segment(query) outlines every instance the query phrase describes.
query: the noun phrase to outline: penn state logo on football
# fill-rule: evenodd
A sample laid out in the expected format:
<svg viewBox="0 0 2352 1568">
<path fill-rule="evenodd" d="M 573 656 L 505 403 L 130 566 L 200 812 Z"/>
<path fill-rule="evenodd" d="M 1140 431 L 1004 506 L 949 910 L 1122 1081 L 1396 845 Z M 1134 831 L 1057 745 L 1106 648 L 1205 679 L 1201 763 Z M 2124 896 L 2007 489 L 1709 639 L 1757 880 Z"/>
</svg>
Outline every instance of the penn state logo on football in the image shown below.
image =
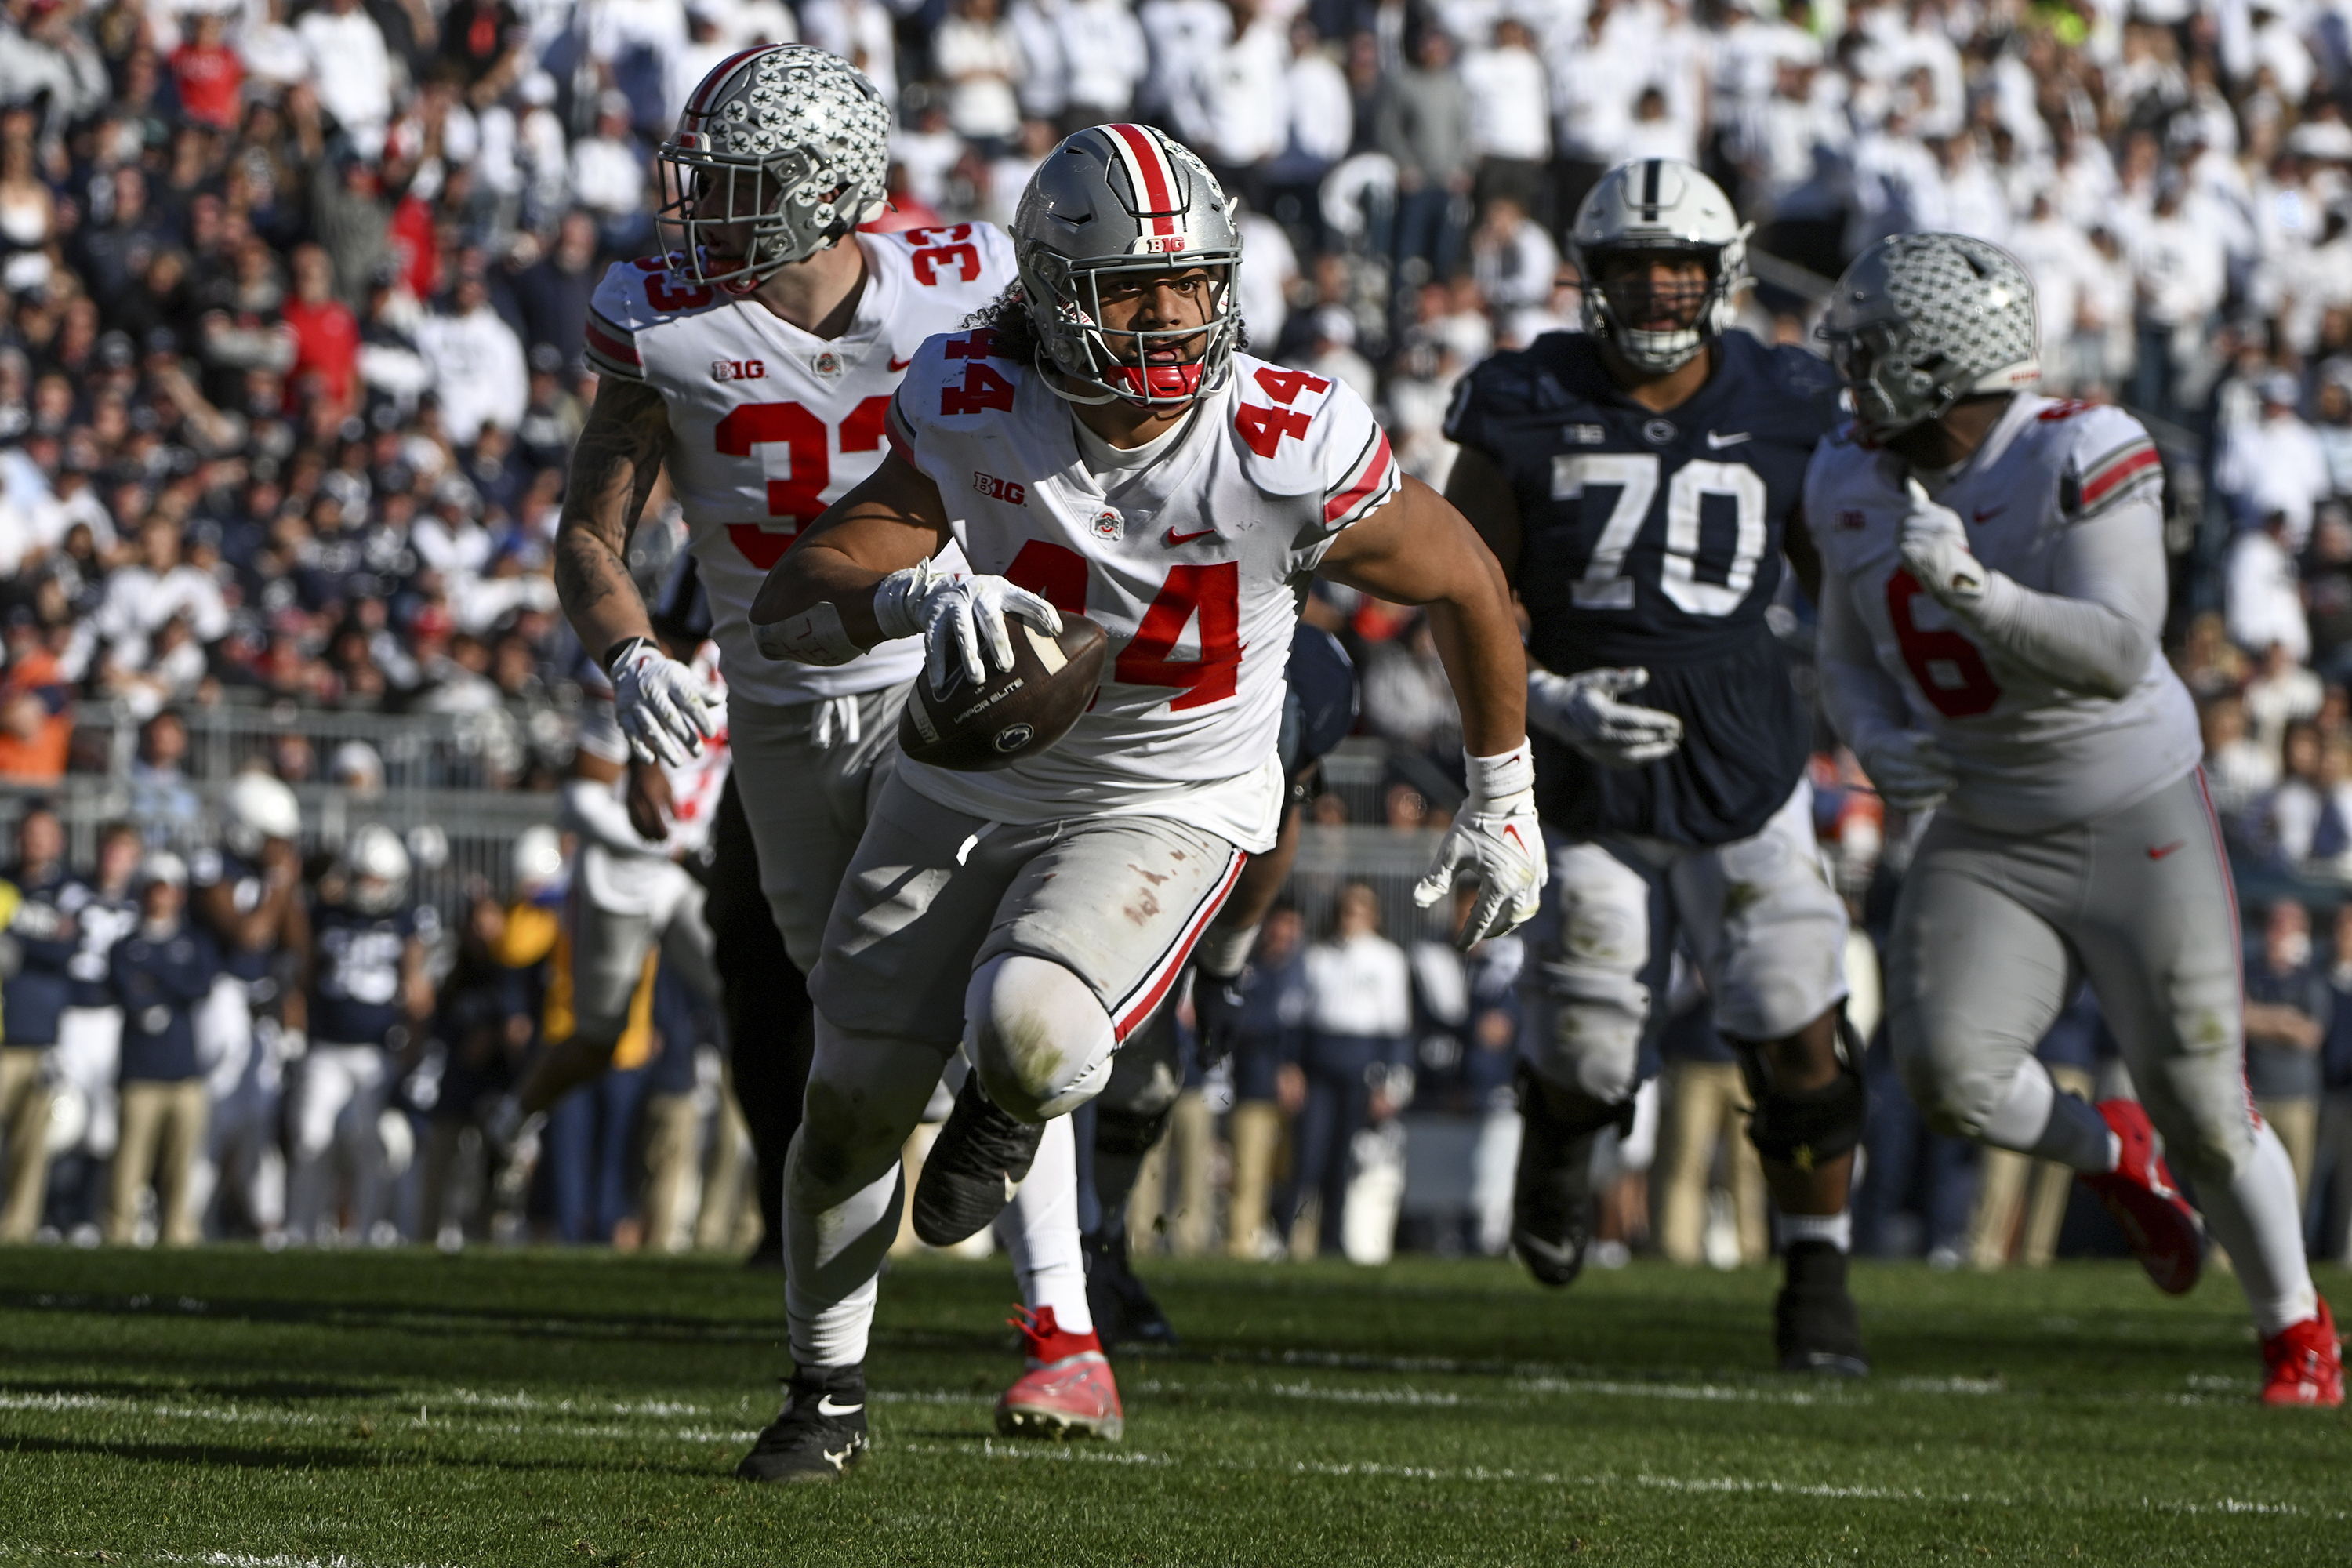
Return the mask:
<svg viewBox="0 0 2352 1568">
<path fill-rule="evenodd" d="M 1097 511 L 1091 521 L 1090 530 L 1094 536 L 1108 542 L 1117 542 L 1121 537 L 1123 527 L 1122 514 L 1115 509 L 1106 508 Z"/>
<path fill-rule="evenodd" d="M 1010 753 L 1028 745 L 1036 734 L 1033 726 L 1026 723 L 1014 723 L 998 731 L 992 742 L 994 750 L 1001 753 Z"/>
</svg>

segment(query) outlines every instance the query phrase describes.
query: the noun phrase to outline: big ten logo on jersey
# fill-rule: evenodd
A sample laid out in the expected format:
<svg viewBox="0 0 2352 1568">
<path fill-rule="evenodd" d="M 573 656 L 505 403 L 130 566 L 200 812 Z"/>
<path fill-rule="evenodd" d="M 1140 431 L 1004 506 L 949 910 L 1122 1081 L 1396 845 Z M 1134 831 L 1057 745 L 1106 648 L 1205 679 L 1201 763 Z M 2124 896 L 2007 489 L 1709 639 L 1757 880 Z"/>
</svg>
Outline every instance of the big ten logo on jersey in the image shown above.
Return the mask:
<svg viewBox="0 0 2352 1568">
<path fill-rule="evenodd" d="M 1261 365 L 1252 378 L 1257 389 L 1281 407 L 1252 403 L 1244 396 L 1236 411 L 1235 424 L 1246 445 L 1262 458 L 1275 458 L 1285 437 L 1303 439 L 1312 427 L 1312 414 L 1291 408 L 1303 392 L 1319 399 L 1331 386 L 1329 380 L 1297 371 Z"/>
<path fill-rule="evenodd" d="M 739 405 L 718 422 L 713 436 L 719 455 L 750 458 L 756 451 L 768 470 L 766 498 L 771 521 L 728 524 L 730 541 L 749 563 L 763 571 L 773 568 L 801 530 L 824 511 L 835 455 L 878 451 L 882 444 L 889 395 L 875 395 L 863 399 L 834 427 L 810 408 L 793 401 Z M 785 470 L 780 477 L 773 471 L 780 460 Z"/>
<path fill-rule="evenodd" d="M 711 362 L 711 378 L 718 381 L 764 379 L 767 373 L 763 361 L 756 359 L 745 361 L 719 359 Z"/>
<path fill-rule="evenodd" d="M 979 280 L 983 265 L 977 245 L 972 242 L 973 226 L 969 223 L 917 228 L 907 231 L 903 237 L 914 248 L 909 262 L 918 283 L 935 287 L 942 280 L 943 269 L 952 269 L 953 280 L 967 283 Z"/>
<path fill-rule="evenodd" d="M 676 271 L 676 264 L 682 259 L 665 255 L 640 258 L 633 264 L 648 274 L 645 288 L 647 302 L 657 310 L 667 312 L 698 310 L 709 305 L 716 296 L 710 288 L 684 282 Z"/>
<path fill-rule="evenodd" d="M 974 490 L 978 493 L 1016 506 L 1025 506 L 1025 488 L 1022 483 L 1007 480 L 985 472 L 975 470 L 972 476 Z"/>
</svg>

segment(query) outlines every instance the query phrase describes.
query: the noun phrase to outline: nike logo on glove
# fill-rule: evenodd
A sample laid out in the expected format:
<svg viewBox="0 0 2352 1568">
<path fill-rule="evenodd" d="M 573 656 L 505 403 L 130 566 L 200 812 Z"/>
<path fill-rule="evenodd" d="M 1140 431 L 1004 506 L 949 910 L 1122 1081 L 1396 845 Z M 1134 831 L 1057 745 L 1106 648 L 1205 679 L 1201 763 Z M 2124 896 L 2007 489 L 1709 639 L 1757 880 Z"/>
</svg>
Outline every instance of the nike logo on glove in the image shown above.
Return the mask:
<svg viewBox="0 0 2352 1568">
<path fill-rule="evenodd" d="M 894 373 L 901 372 L 911 363 L 911 356 L 905 359 L 893 358 L 888 361 L 887 365 L 888 370 Z"/>
<path fill-rule="evenodd" d="M 816 1412 L 821 1415 L 831 1417 L 846 1416 L 863 1411 L 863 1403 L 845 1405 L 835 1403 L 829 1393 L 821 1397 Z"/>
<path fill-rule="evenodd" d="M 2149 847 L 2147 851 L 2147 858 L 2153 861 L 2164 858 L 2185 847 L 2187 840 L 2179 840 L 2167 845 Z"/>
<path fill-rule="evenodd" d="M 1721 449 L 1749 441 L 1752 437 L 1752 432 L 1743 432 L 1722 435 L 1708 431 L 1705 438 L 1710 449 Z"/>
<path fill-rule="evenodd" d="M 1172 526 L 1165 532 L 1164 542 L 1171 548 L 1200 539 L 1213 536 L 1217 531 L 1213 528 L 1180 535 Z"/>
</svg>

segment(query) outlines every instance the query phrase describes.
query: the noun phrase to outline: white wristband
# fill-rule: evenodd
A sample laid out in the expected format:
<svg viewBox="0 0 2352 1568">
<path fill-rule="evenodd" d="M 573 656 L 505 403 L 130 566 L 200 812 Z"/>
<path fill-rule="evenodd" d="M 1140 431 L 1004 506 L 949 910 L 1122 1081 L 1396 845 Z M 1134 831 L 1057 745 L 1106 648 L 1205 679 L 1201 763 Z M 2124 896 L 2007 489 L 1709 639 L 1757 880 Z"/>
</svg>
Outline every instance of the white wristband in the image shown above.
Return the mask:
<svg viewBox="0 0 2352 1568">
<path fill-rule="evenodd" d="M 1464 753 L 1470 801 L 1476 804 L 1490 804 L 1531 791 L 1535 781 L 1531 750 L 1524 737 L 1510 751 L 1487 757 Z"/>
</svg>

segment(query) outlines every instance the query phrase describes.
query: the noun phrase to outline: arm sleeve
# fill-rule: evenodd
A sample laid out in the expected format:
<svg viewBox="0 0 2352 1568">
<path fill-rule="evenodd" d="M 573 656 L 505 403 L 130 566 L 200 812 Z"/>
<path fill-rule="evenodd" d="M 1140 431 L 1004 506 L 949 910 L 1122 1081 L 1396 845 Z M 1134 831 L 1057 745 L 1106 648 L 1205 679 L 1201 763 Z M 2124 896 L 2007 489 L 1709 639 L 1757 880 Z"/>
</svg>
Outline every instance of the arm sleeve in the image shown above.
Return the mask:
<svg viewBox="0 0 2352 1568">
<path fill-rule="evenodd" d="M 1839 734 L 1857 754 L 1867 754 L 1887 735 L 1911 727 L 1905 700 L 1897 684 L 1879 668 L 1866 626 L 1852 608 L 1846 581 L 1833 574 L 1824 583 L 1817 644 L 1824 704 Z"/>
<path fill-rule="evenodd" d="M 1990 572 L 1983 604 L 1967 617 L 1982 639 L 2063 687 L 2113 699 L 2124 696 L 2146 675 L 2156 650 L 2166 606 L 2167 581 L 2159 492 L 2145 486 L 2138 492 L 2071 526 L 2058 550 L 2053 571 L 2057 592 L 2046 594 L 2024 588 L 2000 573 Z"/>
<path fill-rule="evenodd" d="M 579 777 L 563 783 L 563 820 L 583 836 L 616 852 L 636 856 L 660 853 L 659 846 L 642 838 L 631 824 L 625 805 L 614 796 L 609 785 Z"/>
</svg>

